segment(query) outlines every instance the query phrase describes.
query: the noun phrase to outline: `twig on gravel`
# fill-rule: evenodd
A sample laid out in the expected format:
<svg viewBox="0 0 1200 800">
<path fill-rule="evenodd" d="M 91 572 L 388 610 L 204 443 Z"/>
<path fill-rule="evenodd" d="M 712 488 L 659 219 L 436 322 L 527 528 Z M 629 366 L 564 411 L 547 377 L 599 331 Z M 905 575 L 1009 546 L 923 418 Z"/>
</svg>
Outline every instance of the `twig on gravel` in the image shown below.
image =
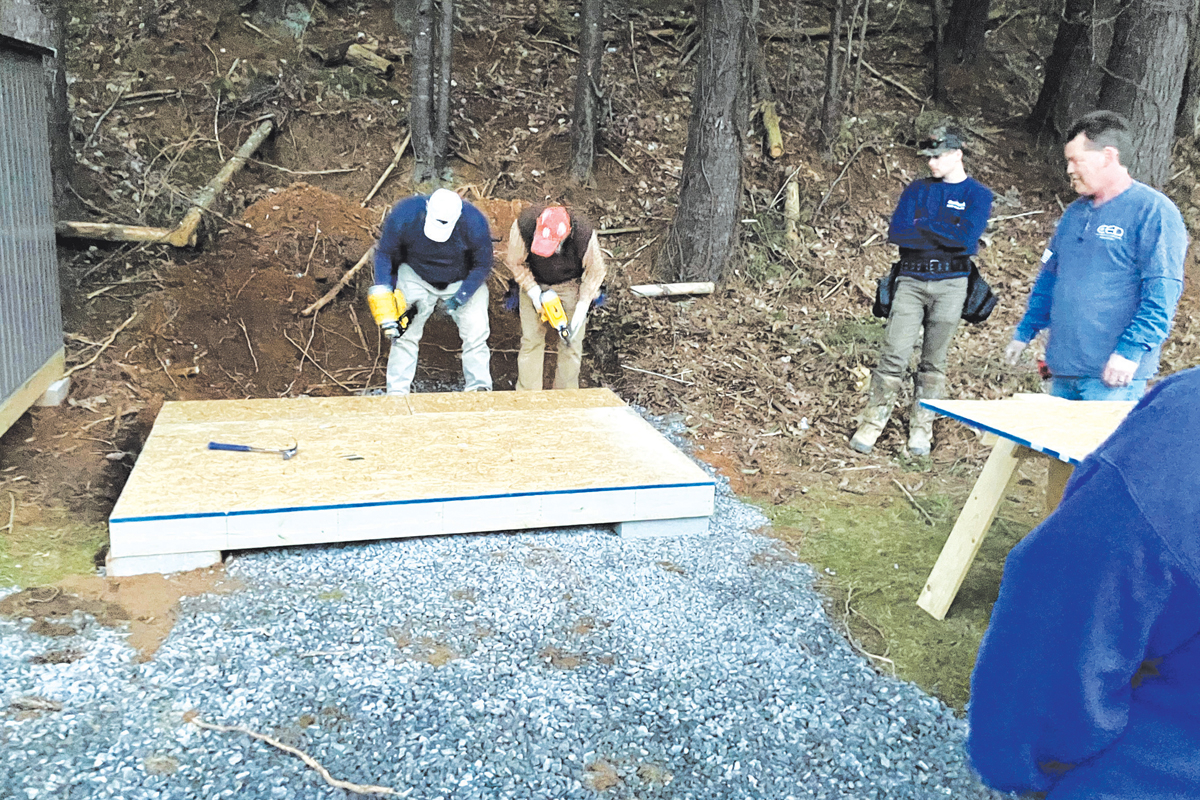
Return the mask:
<svg viewBox="0 0 1200 800">
<path fill-rule="evenodd" d="M 254 364 L 256 374 L 259 370 L 259 367 L 246 326 L 243 319 L 239 318 L 238 324 L 242 331 L 246 339 L 248 348 Z"/>
<path fill-rule="evenodd" d="M 886 638 L 881 630 L 864 615 L 851 606 L 851 599 L 854 588 L 854 584 L 848 584 L 845 602 L 845 610 L 843 614 L 842 622 L 846 632 L 846 639 L 856 651 L 869 658 L 888 663 L 891 668 L 892 675 L 895 676 L 896 672 L 895 662 L 883 655 L 874 654 L 868 651 L 859 644 L 851 632 L 849 624 L 849 614 L 854 614 L 863 619 L 866 624 L 870 625 L 886 643 Z"/>
<path fill-rule="evenodd" d="M 684 380 L 660 373 L 642 369 L 622 364 L 622 368 L 632 371 L 659 377 L 674 381 L 689 386 L 695 385 L 694 382 Z"/>
<path fill-rule="evenodd" d="M 334 778 L 325 767 L 303 751 L 280 742 L 266 735 L 240 725 L 226 726 L 209 723 L 201 719 L 195 711 L 189 711 L 184 717 L 185 722 L 189 722 L 203 729 L 226 733 L 243 733 L 299 758 L 323 778 L 331 786 L 358 794 L 367 795 L 373 794 L 401 796 L 401 792 L 389 787 L 354 783 Z"/>
<path fill-rule="evenodd" d="M 101 345 L 98 351 L 87 361 L 80 364 L 76 365 L 65 372 L 63 378 L 68 377 L 76 372 L 89 366 L 95 362 L 99 357 L 113 342 L 119 333 L 135 319 L 138 313 L 136 310 L 134 313 L 119 326 L 113 332 Z"/>
<path fill-rule="evenodd" d="M 892 482 L 898 486 L 916 510 L 920 512 L 930 526 L 935 526 L 933 519 L 915 499 L 906 487 L 896 479 L 892 477 Z"/>
</svg>

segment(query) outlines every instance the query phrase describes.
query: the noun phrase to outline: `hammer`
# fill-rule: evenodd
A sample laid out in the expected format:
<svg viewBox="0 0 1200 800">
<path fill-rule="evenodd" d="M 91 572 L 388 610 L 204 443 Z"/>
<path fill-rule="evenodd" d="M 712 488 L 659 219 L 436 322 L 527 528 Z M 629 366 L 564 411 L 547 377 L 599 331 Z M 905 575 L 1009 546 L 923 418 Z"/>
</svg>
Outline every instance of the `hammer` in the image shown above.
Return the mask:
<svg viewBox="0 0 1200 800">
<path fill-rule="evenodd" d="M 298 450 L 298 442 L 289 448 L 281 449 L 261 448 L 238 444 L 231 444 L 215 442 L 208 442 L 208 449 L 213 450 L 220 450 L 244 452 L 254 452 L 277 453 L 282 455 L 283 460 L 288 460 L 297 454 Z"/>
</svg>

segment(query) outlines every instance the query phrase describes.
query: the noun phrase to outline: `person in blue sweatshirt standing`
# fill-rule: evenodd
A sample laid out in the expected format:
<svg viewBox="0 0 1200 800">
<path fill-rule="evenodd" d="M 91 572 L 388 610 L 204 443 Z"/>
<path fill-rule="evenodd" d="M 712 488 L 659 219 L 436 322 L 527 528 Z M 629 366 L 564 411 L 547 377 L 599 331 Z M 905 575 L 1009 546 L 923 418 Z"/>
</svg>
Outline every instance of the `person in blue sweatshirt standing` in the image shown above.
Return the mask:
<svg viewBox="0 0 1200 800">
<path fill-rule="evenodd" d="M 1006 792 L 1045 792 L 1048 800 L 1178 800 L 1200 796 L 1200 558 L 1200 369 L 1191 369 L 1167 378 L 1148 392 L 1113 434 L 1076 469 L 1055 512 L 1018 544 L 1008 555 L 999 594 L 972 673 L 967 750 L 975 769 L 987 785 Z"/>
<path fill-rule="evenodd" d="M 449 189 L 438 189 L 428 196 L 417 195 L 397 202 L 386 218 L 374 258 L 375 283 L 400 289 L 407 303 L 418 309 L 405 334 L 392 341 L 388 360 L 386 381 L 388 394 L 408 394 L 416 371 L 419 344 L 424 326 L 439 302 L 443 303 L 458 328 L 462 344 L 462 362 L 466 391 L 491 391 L 487 279 L 493 266 L 493 246 L 489 225 L 483 213 Z"/>
<path fill-rule="evenodd" d="M 950 126 L 939 126 L 918 152 L 927 157 L 931 177 L 916 180 L 906 187 L 891 218 L 888 241 L 899 246 L 900 258 L 892 303 L 879 362 L 871 377 L 867 407 L 849 445 L 858 452 L 871 453 L 891 414 L 916 343 L 924 332 L 910 419 L 908 449 L 914 455 L 928 455 L 932 447 L 932 429 L 935 412 L 920 407 L 919 400 L 942 398 L 945 389 L 947 353 L 963 312 L 971 266 L 970 257 L 975 254 L 990 213 L 993 194 L 986 186 L 967 175 L 963 162 L 965 140 L 962 132 Z"/>
<path fill-rule="evenodd" d="M 1052 376 L 1050 394 L 1071 400 L 1136 400 L 1158 369 L 1162 343 L 1168 336 L 1181 293 L 1188 237 L 1180 212 L 1165 195 L 1131 178 L 1125 162 L 1133 146 L 1127 119 L 1111 111 L 1097 111 L 1084 116 L 1069 129 L 1064 150 L 1068 174 L 1079 197 L 1066 209 L 1041 260 L 1041 268 L 1028 301 L 1027 310 L 1004 354 L 1008 363 L 1016 365 L 1030 340 L 1042 329 L 1050 328 L 1044 361 Z"/>
</svg>

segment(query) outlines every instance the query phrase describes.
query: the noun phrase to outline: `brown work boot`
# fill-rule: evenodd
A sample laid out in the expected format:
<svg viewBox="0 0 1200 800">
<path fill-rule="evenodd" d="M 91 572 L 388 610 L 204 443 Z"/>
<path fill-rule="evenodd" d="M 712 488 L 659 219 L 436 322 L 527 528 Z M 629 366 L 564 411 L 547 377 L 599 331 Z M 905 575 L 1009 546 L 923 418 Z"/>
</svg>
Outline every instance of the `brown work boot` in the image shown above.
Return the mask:
<svg viewBox="0 0 1200 800">
<path fill-rule="evenodd" d="M 932 448 L 932 433 L 933 423 L 937 413 L 920 405 L 920 401 L 940 399 L 944 393 L 946 376 L 923 373 L 919 373 L 916 378 L 913 404 L 910 417 L 908 447 L 909 453 L 914 456 L 928 456 Z"/>
<path fill-rule="evenodd" d="M 867 406 L 862 415 L 860 425 L 850 441 L 850 447 L 860 453 L 869 454 L 887 422 L 895 403 L 901 382 L 901 378 L 884 376 L 874 372 L 871 377 Z"/>
</svg>

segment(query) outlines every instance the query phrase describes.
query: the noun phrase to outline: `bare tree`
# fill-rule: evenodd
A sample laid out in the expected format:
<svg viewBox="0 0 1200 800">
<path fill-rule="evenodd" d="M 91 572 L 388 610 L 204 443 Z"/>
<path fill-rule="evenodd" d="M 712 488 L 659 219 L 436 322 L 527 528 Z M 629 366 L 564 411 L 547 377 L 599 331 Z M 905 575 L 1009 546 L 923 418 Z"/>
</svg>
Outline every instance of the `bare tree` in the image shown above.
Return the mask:
<svg viewBox="0 0 1200 800">
<path fill-rule="evenodd" d="M 412 76 L 409 124 L 415 161 L 413 182 L 418 184 L 436 182 L 442 179 L 448 157 L 449 121 L 450 67 L 453 0 L 440 0 L 440 20 L 435 24 L 433 0 L 417 0 L 411 26 Z"/>
<path fill-rule="evenodd" d="M 573 148 L 570 176 L 573 181 L 581 185 L 586 184 L 591 178 L 595 155 L 598 122 L 597 118 L 600 95 L 601 58 L 603 47 L 602 23 L 603 17 L 603 0 L 582 0 L 580 49 L 574 100 Z"/>
<path fill-rule="evenodd" d="M 1131 121 L 1133 130 L 1133 153 L 1124 161 L 1134 177 L 1156 187 L 1164 186 L 1170 173 L 1171 154 L 1177 113 L 1188 55 L 1187 25 L 1191 12 L 1191 0 L 1131 0 L 1116 27 L 1099 98 L 1099 107 L 1121 113 Z"/>
<path fill-rule="evenodd" d="M 830 151 L 836 138 L 841 119 L 841 83 L 840 40 L 843 12 L 843 0 L 833 0 L 831 12 L 829 41 L 826 62 L 825 89 L 820 122 L 820 132 L 823 145 Z"/>
<path fill-rule="evenodd" d="M 749 57 L 755 22 L 754 13 L 740 0 L 703 0 L 698 9 L 701 20 L 701 38 L 678 209 L 655 263 L 655 271 L 667 280 L 720 280 L 735 251 L 740 215 L 743 149 L 749 121 L 750 73 Z"/>
<path fill-rule="evenodd" d="M 1044 81 L 1033 110 L 1026 123 L 1031 133 L 1048 136 L 1057 152 L 1062 137 L 1073 122 L 1085 113 L 1096 109 L 1106 62 L 1112 41 L 1114 24 L 1119 14 L 1119 0 L 1066 0 L 1066 6 L 1060 21 L 1051 53 L 1046 63 Z"/>
<path fill-rule="evenodd" d="M 946 61 L 944 39 L 944 35 L 947 19 L 946 0 L 931 0 L 933 67 L 933 90 L 932 94 L 934 103 L 940 105 L 944 103 L 946 99 L 944 72 Z"/>
<path fill-rule="evenodd" d="M 948 55 L 951 61 L 961 64 L 974 64 L 984 49 L 985 39 L 991 0 L 953 0 L 943 35 L 943 56 Z"/>
</svg>

